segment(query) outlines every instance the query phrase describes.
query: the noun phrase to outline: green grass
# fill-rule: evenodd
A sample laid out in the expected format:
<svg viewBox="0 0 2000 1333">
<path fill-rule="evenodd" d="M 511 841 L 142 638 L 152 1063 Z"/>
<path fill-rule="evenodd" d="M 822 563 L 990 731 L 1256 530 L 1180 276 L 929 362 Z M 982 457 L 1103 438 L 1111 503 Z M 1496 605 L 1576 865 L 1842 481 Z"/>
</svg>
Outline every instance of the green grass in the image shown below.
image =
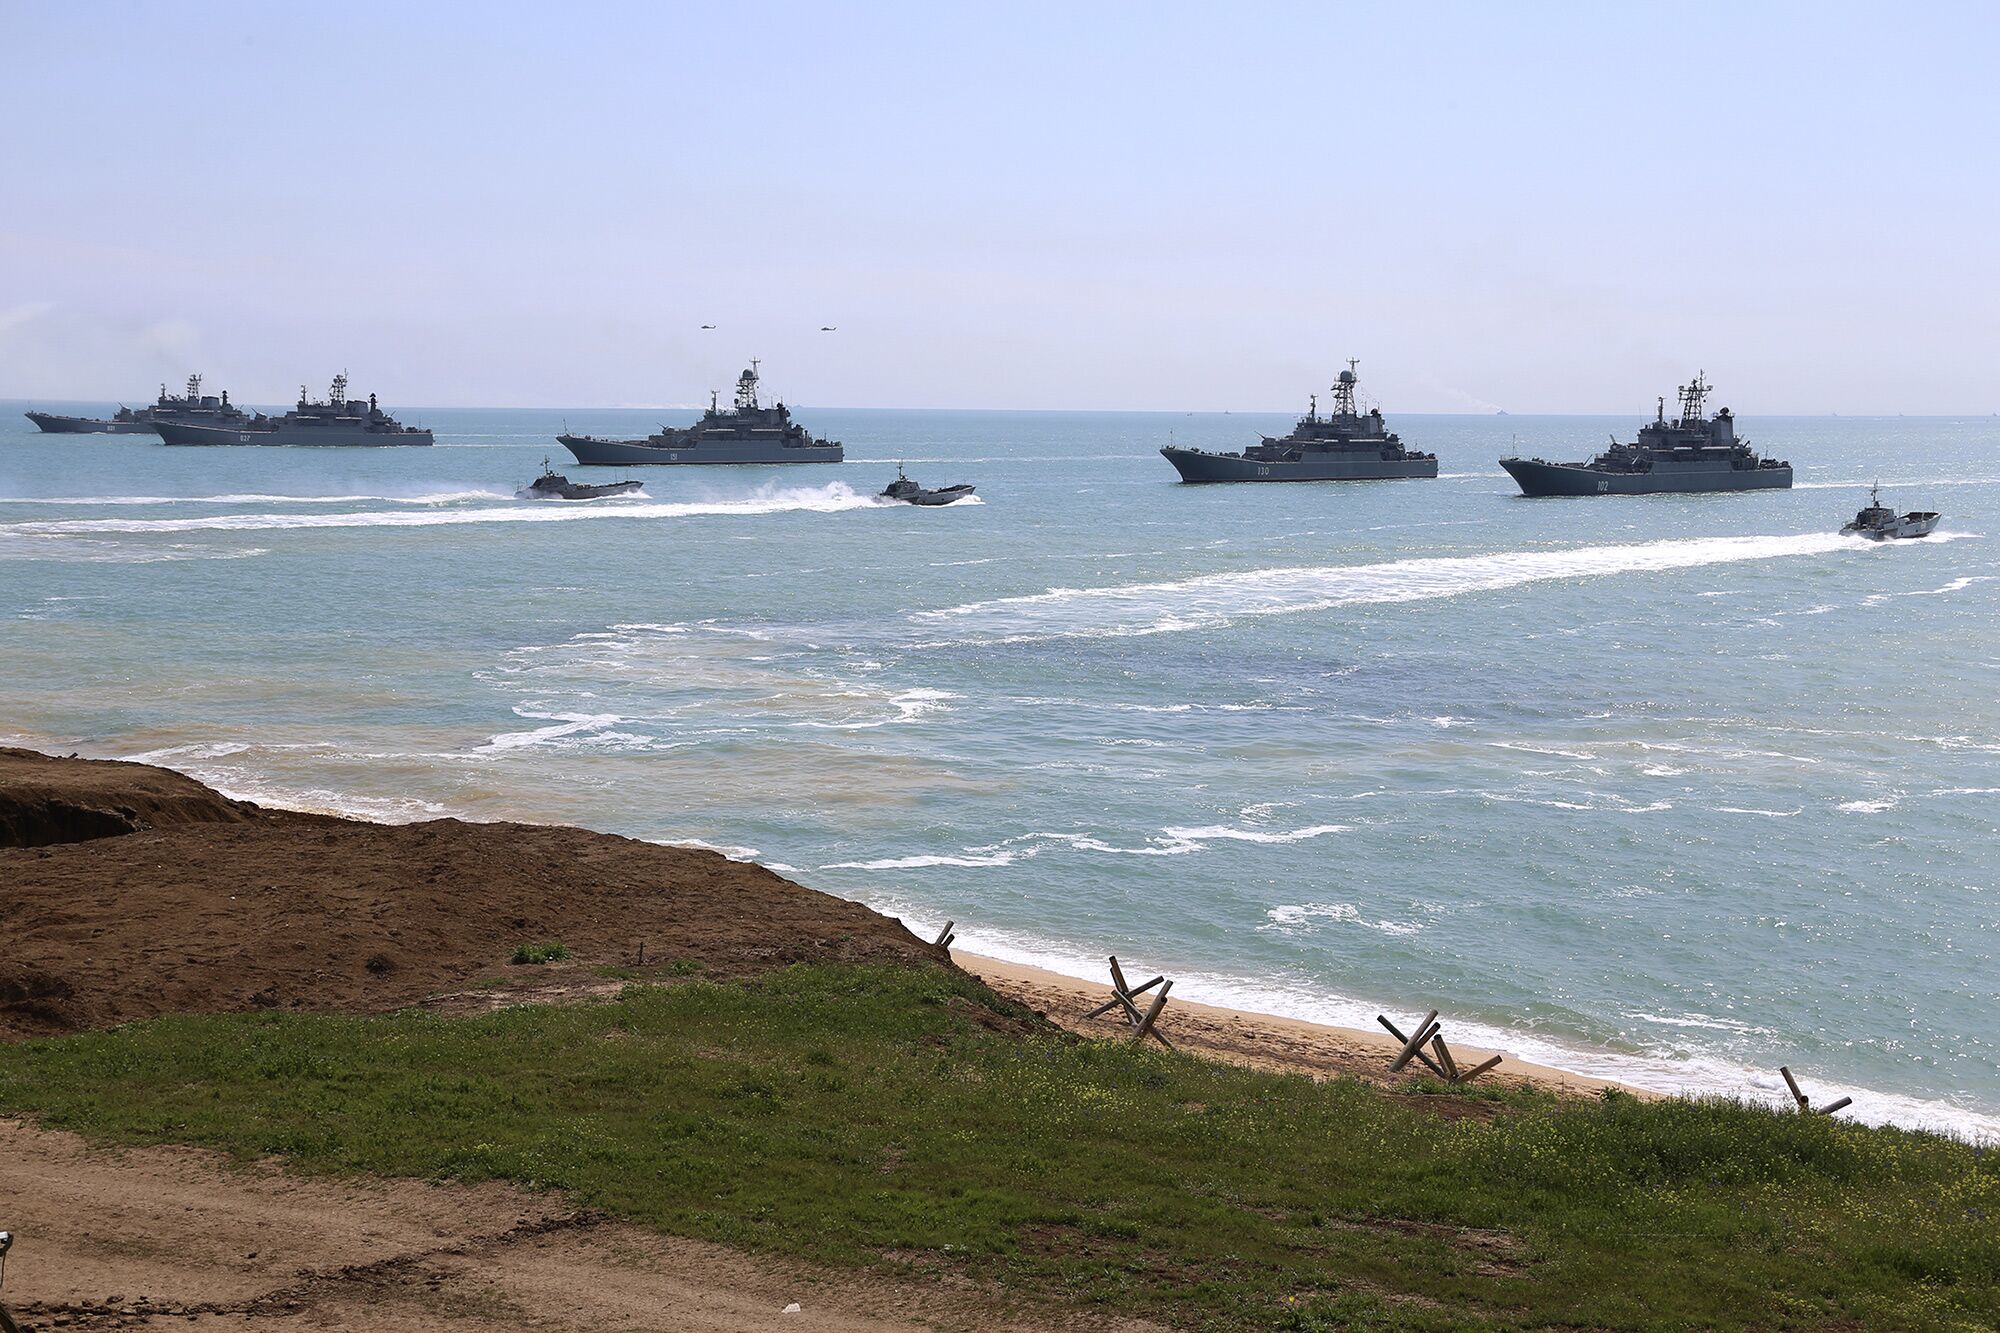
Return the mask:
<svg viewBox="0 0 2000 1333">
<path fill-rule="evenodd" d="M 1206 1329 L 1415 1330 L 1542 1328 L 1945 1329 L 1994 1327 L 2000 1308 L 2000 1156 L 1937 1138 L 1722 1104 L 1558 1101 L 1507 1093 L 1487 1117 L 1455 1119 L 1359 1085 L 1259 1074 L 1117 1043 L 994 1034 L 977 1022 L 995 1003 L 976 983 L 935 970 L 797 967 L 753 986 L 630 987 L 618 1001 L 447 1019 L 416 1012 L 369 1018 L 270 1013 L 164 1019 L 97 1034 L 0 1047 L 0 1107 L 107 1140 L 206 1144 L 249 1157 L 279 1152 L 302 1170 L 521 1181 L 672 1232 L 829 1263 L 1000 1282 L 1009 1292 Z"/>
<path fill-rule="evenodd" d="M 523 943 L 515 948 L 510 961 L 516 964 L 543 964 L 553 961 L 560 961 L 569 958 L 569 951 L 565 945 L 558 941 L 533 944 Z"/>
</svg>

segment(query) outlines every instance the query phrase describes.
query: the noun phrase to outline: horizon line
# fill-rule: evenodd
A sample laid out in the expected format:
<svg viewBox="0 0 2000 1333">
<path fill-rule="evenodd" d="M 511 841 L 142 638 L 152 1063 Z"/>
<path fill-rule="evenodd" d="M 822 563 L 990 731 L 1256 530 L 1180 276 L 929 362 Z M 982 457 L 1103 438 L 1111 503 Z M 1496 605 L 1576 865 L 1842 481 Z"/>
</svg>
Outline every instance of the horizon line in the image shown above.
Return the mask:
<svg viewBox="0 0 2000 1333">
<path fill-rule="evenodd" d="M 1187 416 L 1255 415 L 1282 416 L 1296 415 L 1296 409 L 1234 408 L 900 406 L 789 402 L 784 405 L 800 411 L 949 412 Z M 695 412 L 706 410 L 703 404 L 446 404 L 399 404 L 393 412 L 456 411 Z M 2000 409 L 1950 411 L 1780 411 L 1736 414 L 1740 420 L 1775 419 L 1916 419 L 1937 420 L 2000 417 Z M 1442 417 L 1472 419 L 1519 418 L 1628 419 L 1641 415 L 1622 411 L 1537 411 L 1497 409 L 1490 411 L 1403 411 L 1384 414 L 1388 419 Z M 24 397 L 0 396 L 0 404 L 116 405 L 147 406 L 150 400 L 112 398 Z M 239 399 L 235 405 L 252 408 L 276 407 L 283 411 L 295 405 L 295 401 L 263 403 Z"/>
</svg>

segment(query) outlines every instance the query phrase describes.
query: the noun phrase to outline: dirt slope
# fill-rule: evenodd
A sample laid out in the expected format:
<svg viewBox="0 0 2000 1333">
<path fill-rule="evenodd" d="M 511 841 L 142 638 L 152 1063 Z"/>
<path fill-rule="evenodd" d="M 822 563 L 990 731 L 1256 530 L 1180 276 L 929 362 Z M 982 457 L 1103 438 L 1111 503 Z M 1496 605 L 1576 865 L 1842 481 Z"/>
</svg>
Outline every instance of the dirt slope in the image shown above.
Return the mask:
<svg viewBox="0 0 2000 1333">
<path fill-rule="evenodd" d="M 0 811 L 27 827 L 31 812 L 127 810 L 154 827 L 81 841 L 0 849 L 0 1039 L 75 1031 L 173 1012 L 236 1011 L 272 1007 L 380 1011 L 503 972 L 517 944 L 561 940 L 581 966 L 629 963 L 643 943 L 648 963 L 693 960 L 711 977 L 745 976 L 798 961 L 868 961 L 950 966 L 946 956 L 887 917 L 708 851 L 660 846 L 574 828 L 442 821 L 389 826 L 273 811 L 226 799 L 187 778 L 144 766 L 51 759 L 8 750 L 0 770 Z M 37 829 L 97 827 L 89 818 L 43 814 Z"/>
<path fill-rule="evenodd" d="M 226 798 L 193 779 L 171 771 L 140 764 L 57 758 L 22 749 L 0 746 L 0 848 L 29 847 L 72 842 L 192 823 L 235 823 L 256 817 L 257 807 Z"/>
</svg>

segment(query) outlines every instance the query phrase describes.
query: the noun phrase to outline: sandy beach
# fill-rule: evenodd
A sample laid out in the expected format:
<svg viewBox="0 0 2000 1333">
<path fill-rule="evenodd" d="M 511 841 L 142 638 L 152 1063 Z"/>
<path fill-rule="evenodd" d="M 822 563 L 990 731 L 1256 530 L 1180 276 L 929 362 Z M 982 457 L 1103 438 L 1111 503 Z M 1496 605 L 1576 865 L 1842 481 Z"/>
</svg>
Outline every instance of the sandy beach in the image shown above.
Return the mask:
<svg viewBox="0 0 2000 1333">
<path fill-rule="evenodd" d="M 1426 1074 L 1413 1062 L 1412 1073 L 1391 1074 L 1387 1068 L 1401 1046 L 1385 1032 L 1346 1028 L 1201 1003 L 1197 991 L 1187 994 L 1175 989 L 1157 1024 L 1178 1049 L 1252 1068 L 1309 1074 L 1318 1077 L 1354 1077 L 1390 1086 Z M 1112 997 L 1109 982 L 1095 983 L 1025 965 L 954 951 L 952 960 L 1002 994 L 1017 999 L 1067 1029 L 1090 1037 L 1113 1037 L 1128 1029 L 1112 1014 L 1089 1021 L 1083 1016 Z M 1561 1094 L 1593 1095 L 1610 1086 L 1650 1099 L 1660 1094 L 1517 1059 L 1502 1050 L 1453 1044 L 1450 1049 L 1461 1068 L 1471 1068 L 1498 1053 L 1504 1062 L 1482 1078 L 1502 1085 L 1533 1086 Z M 1451 1043 L 1450 1021 L 1444 1019 L 1444 1036 Z M 1151 978 L 1130 976 L 1135 985 Z"/>
</svg>

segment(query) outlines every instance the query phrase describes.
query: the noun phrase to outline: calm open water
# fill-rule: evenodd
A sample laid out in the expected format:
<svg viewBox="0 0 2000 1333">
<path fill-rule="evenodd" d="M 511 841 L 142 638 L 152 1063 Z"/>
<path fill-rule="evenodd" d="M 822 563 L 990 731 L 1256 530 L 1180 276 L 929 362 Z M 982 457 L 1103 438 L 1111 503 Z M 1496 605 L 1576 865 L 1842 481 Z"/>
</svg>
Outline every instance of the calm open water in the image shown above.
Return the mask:
<svg viewBox="0 0 2000 1333">
<path fill-rule="evenodd" d="M 1441 1007 L 1452 1029 L 1552 1063 L 1649 1085 L 1775 1096 L 1780 1062 L 1870 1119 L 2000 1134 L 2000 709 L 2000 419 L 1744 419 L 1744 433 L 1800 470 L 1791 493 L 1525 501 L 1494 463 L 1506 451 L 1581 457 L 1635 418 L 1395 417 L 1407 441 L 1440 454 L 1438 481 L 1184 488 L 1154 449 L 1168 440 L 1236 448 L 1289 416 L 802 410 L 807 425 L 848 442 L 845 466 L 644 470 L 645 496 L 578 505 L 515 501 L 560 427 L 634 435 L 685 412 L 440 410 L 400 413 L 440 432 L 433 450 L 169 449 L 142 437 L 41 437 L 10 403 L 0 415 L 0 732 L 20 743 L 166 763 L 241 795 L 400 819 L 442 814 L 578 823 L 649 839 L 704 841 L 934 928 L 950 917 L 977 950 L 1094 977 L 1113 951 L 1205 998 L 1354 1024 Z M 1882 547 L 1833 535 L 1879 476 L 1898 506 L 1944 510 L 1939 538 Z M 871 502 L 900 459 L 926 483 L 975 482 L 982 502 L 929 511 Z"/>
</svg>

